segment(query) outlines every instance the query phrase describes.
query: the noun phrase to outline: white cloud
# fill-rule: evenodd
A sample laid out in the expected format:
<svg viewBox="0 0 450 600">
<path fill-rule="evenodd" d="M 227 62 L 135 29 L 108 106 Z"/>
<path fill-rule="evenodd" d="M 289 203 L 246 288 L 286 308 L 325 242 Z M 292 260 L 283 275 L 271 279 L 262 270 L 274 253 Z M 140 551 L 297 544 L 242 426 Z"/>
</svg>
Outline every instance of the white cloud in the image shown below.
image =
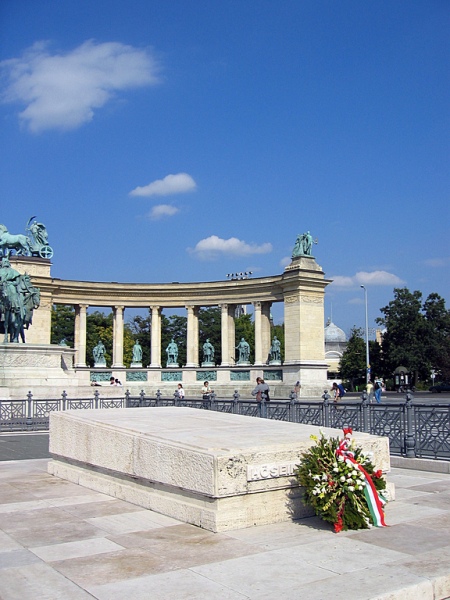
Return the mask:
<svg viewBox="0 0 450 600">
<path fill-rule="evenodd" d="M 171 205 L 161 204 L 162 205 L 157 205 L 153 207 L 149 214 L 149 218 L 152 220 L 158 220 L 165 217 L 169 217 L 173 216 L 179 212 L 178 208 Z"/>
<path fill-rule="evenodd" d="M 160 68 L 156 60 L 148 50 L 134 48 L 117 42 L 97 43 L 91 39 L 68 53 L 50 54 L 48 42 L 38 42 L 24 52 L 21 57 L 2 61 L 0 67 L 7 79 L 7 84 L 3 94 L 3 102 L 18 102 L 27 106 L 19 115 L 21 121 L 34 133 L 49 129 L 71 130 L 91 121 L 95 110 L 103 106 L 119 91 L 158 83 L 158 73 Z"/>
<path fill-rule="evenodd" d="M 194 249 L 188 249 L 190 253 L 201 259 L 205 260 L 217 258 L 219 255 L 246 256 L 254 254 L 265 254 L 272 251 L 272 245 L 268 243 L 257 245 L 253 243 L 249 244 L 234 237 L 225 240 L 215 235 L 214 235 L 199 241 L 196 245 Z"/>
<path fill-rule="evenodd" d="M 284 268 L 285 267 L 289 265 L 292 261 L 292 258 L 288 256 L 283 258 L 282 258 L 279 264 L 280 264 L 280 266 Z"/>
<path fill-rule="evenodd" d="M 142 187 L 137 187 L 128 194 L 131 196 L 143 196 L 148 197 L 156 195 L 157 196 L 166 196 L 168 195 L 184 193 L 195 190 L 197 186 L 193 178 L 188 173 L 180 173 L 176 174 L 170 174 L 162 179 L 153 181 L 152 183 Z"/>
<path fill-rule="evenodd" d="M 359 272 L 352 276 L 339 276 L 331 277 L 333 280 L 333 286 L 340 287 L 354 287 L 360 285 L 382 286 L 401 285 L 406 282 L 395 275 L 386 271 L 380 270 L 370 272 Z"/>
<path fill-rule="evenodd" d="M 447 266 L 450 262 L 450 257 L 441 257 L 443 258 L 426 259 L 422 261 L 422 264 L 428 267 L 433 268 L 438 268 Z"/>
</svg>

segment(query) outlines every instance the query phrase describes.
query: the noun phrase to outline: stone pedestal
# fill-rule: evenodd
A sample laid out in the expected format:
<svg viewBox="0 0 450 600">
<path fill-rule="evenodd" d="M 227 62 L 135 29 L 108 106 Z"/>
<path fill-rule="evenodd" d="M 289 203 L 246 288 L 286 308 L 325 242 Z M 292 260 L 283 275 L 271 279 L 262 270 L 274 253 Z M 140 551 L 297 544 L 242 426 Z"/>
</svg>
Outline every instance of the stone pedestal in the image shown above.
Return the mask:
<svg viewBox="0 0 450 600">
<path fill-rule="evenodd" d="M 317 427 L 186 408 L 162 407 L 150 408 L 80 411 L 50 414 L 50 449 L 53 459 L 49 464 L 49 473 L 76 483 L 216 532 L 300 518 L 312 514 L 301 502 L 301 491 L 293 474 L 301 455 L 313 443 L 310 434 L 320 434 Z M 373 453 L 375 466 L 385 471 L 390 467 L 388 439 L 356 432 L 354 440 L 368 452 Z M 339 436 L 341 431 L 323 429 L 327 435 Z"/>
<path fill-rule="evenodd" d="M 9 344 L 0 344 L 0 397 L 9 398 L 17 397 L 23 399 L 30 390 L 36 395 L 36 388 L 54 388 L 63 390 L 69 387 L 77 387 L 80 381 L 73 368 L 74 350 L 65 346 L 37 344 Z"/>
</svg>

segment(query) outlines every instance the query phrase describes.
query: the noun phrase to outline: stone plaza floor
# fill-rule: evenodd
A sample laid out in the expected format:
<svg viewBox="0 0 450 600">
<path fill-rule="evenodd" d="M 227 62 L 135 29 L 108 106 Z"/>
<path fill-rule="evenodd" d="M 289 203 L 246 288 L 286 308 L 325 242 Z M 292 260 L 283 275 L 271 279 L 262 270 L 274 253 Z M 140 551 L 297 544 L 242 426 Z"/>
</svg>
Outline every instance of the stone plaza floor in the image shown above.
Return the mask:
<svg viewBox="0 0 450 600">
<path fill-rule="evenodd" d="M 46 471 L 48 458 L 0 461 L 0 600 L 77 600 L 90 599 L 109 600 L 260 599 L 282 598 L 288 600 L 442 599 L 450 597 L 450 474 L 393 468 L 388 479 L 395 483 L 397 499 L 386 507 L 386 528 L 336 534 L 316 517 L 216 534 L 50 476 Z M 43 443 L 40 439 L 34 449 L 42 452 Z M 4 447 L 15 447 L 12 438 Z M 27 452 L 34 452 L 31 440 Z"/>
</svg>

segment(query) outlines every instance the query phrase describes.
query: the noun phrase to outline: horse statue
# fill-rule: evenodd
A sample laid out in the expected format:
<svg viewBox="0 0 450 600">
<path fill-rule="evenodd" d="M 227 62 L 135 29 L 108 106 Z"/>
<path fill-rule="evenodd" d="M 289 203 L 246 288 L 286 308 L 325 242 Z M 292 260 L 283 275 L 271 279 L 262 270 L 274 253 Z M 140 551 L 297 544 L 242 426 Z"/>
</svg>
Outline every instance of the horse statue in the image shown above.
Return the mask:
<svg viewBox="0 0 450 600">
<path fill-rule="evenodd" d="M 40 289 L 32 285 L 30 277 L 27 273 L 19 276 L 18 291 L 21 297 L 23 307 L 21 311 L 22 313 L 20 328 L 19 332 L 23 343 L 25 343 L 25 336 L 24 329 L 28 329 L 31 324 L 32 324 L 33 310 L 38 308 L 40 305 Z"/>
<path fill-rule="evenodd" d="M 25 235 L 19 234 L 16 235 L 10 234 L 6 226 L 0 223 L 0 250 L 2 256 L 7 256 L 10 250 L 15 250 L 17 255 L 22 255 L 27 256 L 31 255 L 31 247 L 30 249 L 31 242 L 30 238 Z"/>
<path fill-rule="evenodd" d="M 20 308 L 17 307 L 10 296 L 9 290 L 6 282 L 2 282 L 0 289 L 0 331 L 4 333 L 3 343 L 11 342 L 15 343 L 19 343 L 19 335 L 23 326 Z"/>
</svg>

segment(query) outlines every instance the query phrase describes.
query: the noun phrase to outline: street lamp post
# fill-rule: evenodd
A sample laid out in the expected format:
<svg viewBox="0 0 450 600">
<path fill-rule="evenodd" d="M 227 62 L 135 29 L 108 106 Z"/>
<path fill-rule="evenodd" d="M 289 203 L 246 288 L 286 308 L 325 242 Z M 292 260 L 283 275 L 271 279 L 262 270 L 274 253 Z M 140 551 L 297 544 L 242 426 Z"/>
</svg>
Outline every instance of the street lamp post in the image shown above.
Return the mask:
<svg viewBox="0 0 450 600">
<path fill-rule="evenodd" d="M 365 286 L 361 285 L 360 287 L 364 289 L 365 307 L 365 332 L 366 354 L 366 383 L 370 382 L 370 366 L 369 347 L 369 343 L 368 320 L 368 309 L 367 290 Z"/>
</svg>

